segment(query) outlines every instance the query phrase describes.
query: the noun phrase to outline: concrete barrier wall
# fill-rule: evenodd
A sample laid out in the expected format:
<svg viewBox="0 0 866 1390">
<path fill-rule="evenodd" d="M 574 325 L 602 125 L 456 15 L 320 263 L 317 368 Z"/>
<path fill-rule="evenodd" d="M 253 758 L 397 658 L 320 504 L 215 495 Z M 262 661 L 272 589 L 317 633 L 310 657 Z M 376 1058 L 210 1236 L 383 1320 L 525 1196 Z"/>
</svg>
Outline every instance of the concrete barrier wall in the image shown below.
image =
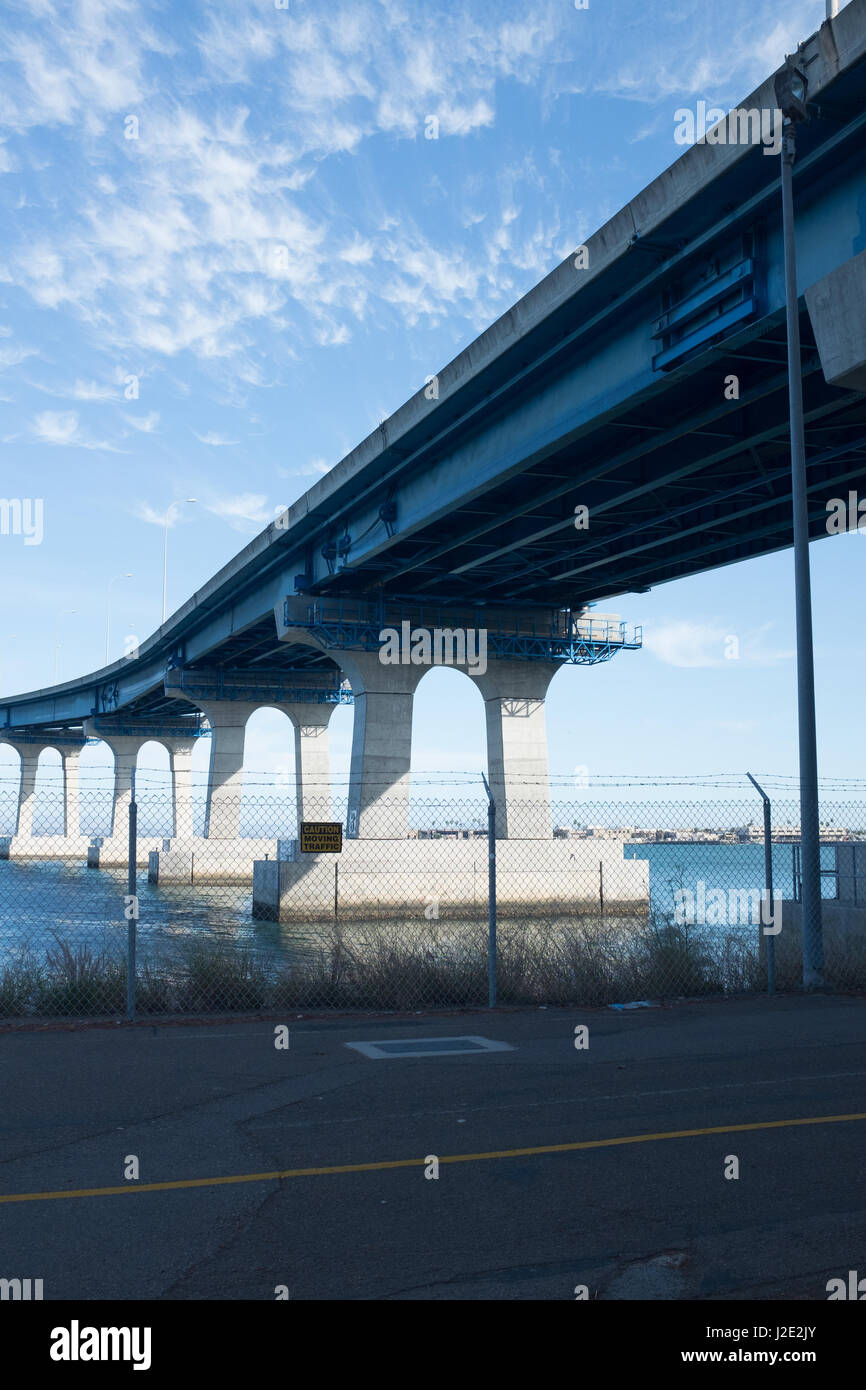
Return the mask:
<svg viewBox="0 0 866 1390">
<path fill-rule="evenodd" d="M 47 860 L 71 859 L 81 863 L 86 861 L 88 847 L 92 838 L 88 836 L 70 836 L 35 835 L 3 837 L 0 841 L 0 859 Z"/>
<path fill-rule="evenodd" d="M 435 903 L 440 911 L 486 912 L 488 892 L 487 840 L 357 841 L 346 841 L 340 855 L 305 855 L 293 861 L 258 861 L 253 873 L 253 915 L 274 920 L 301 920 L 306 917 L 334 915 L 336 900 L 338 911 L 366 911 L 424 915 L 425 908 Z M 501 911 L 566 910 L 572 906 L 600 908 L 600 891 L 603 887 L 605 904 L 647 904 L 649 896 L 649 863 L 645 860 L 623 858 L 623 841 L 539 841 L 497 841 L 497 901 Z"/>
<path fill-rule="evenodd" d="M 821 913 L 825 942 L 833 941 L 849 944 L 866 944 L 866 904 L 858 906 L 850 903 L 824 899 L 822 903 Z M 802 931 L 802 904 L 791 900 L 782 900 L 782 935 L 795 937 L 799 941 Z"/>
</svg>

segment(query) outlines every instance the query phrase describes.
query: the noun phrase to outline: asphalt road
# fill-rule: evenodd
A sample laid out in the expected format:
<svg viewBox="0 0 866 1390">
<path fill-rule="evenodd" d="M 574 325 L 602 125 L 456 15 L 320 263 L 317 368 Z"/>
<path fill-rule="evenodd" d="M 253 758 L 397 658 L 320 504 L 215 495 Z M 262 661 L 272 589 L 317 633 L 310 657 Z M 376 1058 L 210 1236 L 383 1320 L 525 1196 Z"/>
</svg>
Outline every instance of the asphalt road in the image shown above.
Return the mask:
<svg viewBox="0 0 866 1390">
<path fill-rule="evenodd" d="M 288 1050 L 274 1048 L 274 1022 L 0 1033 L 0 1277 L 42 1278 L 47 1299 L 273 1299 L 279 1285 L 294 1299 L 572 1300 L 579 1285 L 597 1299 L 825 1299 L 828 1279 L 866 1272 L 866 1118 L 794 1125 L 786 1122 L 866 1113 L 866 999 L 815 997 L 685 1004 L 630 1012 L 552 1009 L 393 1019 L 283 1020 L 291 1030 Z M 346 1042 L 449 1037 L 466 1033 L 506 1042 L 512 1051 L 372 1060 Z M 5 1196 L 107 1188 L 122 1192 L 11 1202 Z M 216 1184 L 203 1180 L 336 1167 L 345 1170 Z M 574 1028 L 589 1027 L 589 1048 L 574 1048 Z M 129 1154 L 139 1159 L 138 1181 L 123 1177 Z M 425 1177 L 428 1155 L 440 1158 L 439 1178 Z M 545 1153 L 541 1148 L 630 1139 Z M 757 1128 L 662 1137 L 743 1125 Z M 190 1187 L 143 1189 L 185 1179 Z"/>
</svg>

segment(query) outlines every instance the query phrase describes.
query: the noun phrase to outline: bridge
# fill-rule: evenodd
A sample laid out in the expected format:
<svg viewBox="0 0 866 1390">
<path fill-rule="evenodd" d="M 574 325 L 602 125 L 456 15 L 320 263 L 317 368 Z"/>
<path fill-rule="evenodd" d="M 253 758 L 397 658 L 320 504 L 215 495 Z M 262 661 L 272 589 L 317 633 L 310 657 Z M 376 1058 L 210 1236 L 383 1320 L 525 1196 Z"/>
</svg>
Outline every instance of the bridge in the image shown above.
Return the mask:
<svg viewBox="0 0 866 1390">
<path fill-rule="evenodd" d="M 694 145 L 262 532 L 142 644 L 134 656 L 56 686 L 0 699 L 0 738 L 19 750 L 22 770 L 17 841 L 29 837 L 38 753 L 49 746 L 60 750 L 66 777 L 69 837 L 78 754 L 87 737 L 104 739 L 115 752 L 115 807 L 127 797 L 137 749 L 153 737 L 168 747 L 178 805 L 188 796 L 191 749 L 206 730 L 212 737 L 205 834 L 217 840 L 238 837 L 245 720 L 263 703 L 286 711 L 295 729 L 299 814 L 328 779 L 327 727 L 337 703 L 356 706 L 346 833 L 356 839 L 406 836 L 413 695 L 438 640 L 444 659 L 476 681 L 485 701 L 488 763 L 501 837 L 552 835 L 543 706 L 550 680 L 564 662 L 590 666 L 641 646 L 641 634 L 594 607 L 677 579 L 779 550 L 793 540 L 779 158 L 759 141 L 723 139 L 730 122 Z M 809 121 L 800 127 L 794 175 L 810 535 L 827 537 L 828 501 L 866 488 L 866 0 L 854 0 L 801 45 L 796 61 L 808 78 Z M 773 114 L 776 102 L 772 75 L 741 104 L 741 111 Z M 533 813 L 518 826 L 512 809 L 533 783 Z M 396 635 L 398 660 L 383 660 L 385 633 Z"/>
</svg>

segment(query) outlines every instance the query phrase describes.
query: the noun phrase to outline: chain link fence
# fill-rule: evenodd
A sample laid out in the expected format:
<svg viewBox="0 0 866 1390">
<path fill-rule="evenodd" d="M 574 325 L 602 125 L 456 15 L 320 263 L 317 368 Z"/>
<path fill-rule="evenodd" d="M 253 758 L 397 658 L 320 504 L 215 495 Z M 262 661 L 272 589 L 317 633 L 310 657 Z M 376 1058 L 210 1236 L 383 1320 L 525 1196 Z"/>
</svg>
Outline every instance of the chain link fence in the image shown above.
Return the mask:
<svg viewBox="0 0 866 1390">
<path fill-rule="evenodd" d="M 417 1010 L 502 1005 L 613 1005 L 765 990 L 769 943 L 778 989 L 796 989 L 800 980 L 798 807 L 792 802 L 773 802 L 772 897 L 768 895 L 761 801 L 563 799 L 554 791 L 551 808 L 529 786 L 496 806 L 497 837 L 489 839 L 487 797 L 382 796 L 359 808 L 335 796 L 305 797 L 301 817 L 288 799 L 256 793 L 171 796 L 139 789 L 132 841 L 129 796 L 114 805 L 112 786 L 81 788 L 72 808 L 59 788 L 28 808 L 24 835 L 18 791 L 0 796 L 0 1018 L 11 1020 L 320 1010 Z M 821 863 L 827 985 L 839 989 L 866 988 L 866 803 L 823 807 Z M 299 820 L 341 825 L 339 853 L 304 853 L 299 842 Z"/>
</svg>

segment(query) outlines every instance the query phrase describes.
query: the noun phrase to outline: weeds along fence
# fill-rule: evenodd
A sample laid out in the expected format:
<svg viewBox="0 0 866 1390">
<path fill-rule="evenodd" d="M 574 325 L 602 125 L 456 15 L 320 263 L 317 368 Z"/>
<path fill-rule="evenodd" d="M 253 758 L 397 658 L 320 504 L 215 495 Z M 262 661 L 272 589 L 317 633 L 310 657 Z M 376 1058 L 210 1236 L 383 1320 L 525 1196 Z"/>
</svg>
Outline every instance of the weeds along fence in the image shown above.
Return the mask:
<svg viewBox="0 0 866 1390">
<path fill-rule="evenodd" d="M 130 842 L 130 795 L 112 805 L 112 788 L 80 788 L 73 806 L 60 788 L 28 806 L 17 790 L 0 796 L 0 1019 L 117 1017 L 297 1010 L 404 1010 L 502 1005 L 602 1005 L 765 990 L 770 942 L 777 989 L 797 989 L 800 980 L 799 853 L 798 809 L 792 801 L 774 801 L 771 854 L 774 897 L 768 897 L 762 805 L 754 795 L 734 800 L 621 800 L 553 795 L 552 815 L 531 795 L 496 808 L 496 835 L 489 838 L 487 797 L 382 797 L 356 812 L 344 800 L 306 795 L 301 819 L 292 798 L 256 794 L 212 799 L 138 791 L 134 841 Z M 837 988 L 866 988 L 866 803 L 822 807 L 822 884 L 827 985 Z M 337 853 L 303 851 L 298 841 L 299 820 L 340 825 L 343 845 Z M 496 889 L 491 897 L 491 848 Z"/>
</svg>

